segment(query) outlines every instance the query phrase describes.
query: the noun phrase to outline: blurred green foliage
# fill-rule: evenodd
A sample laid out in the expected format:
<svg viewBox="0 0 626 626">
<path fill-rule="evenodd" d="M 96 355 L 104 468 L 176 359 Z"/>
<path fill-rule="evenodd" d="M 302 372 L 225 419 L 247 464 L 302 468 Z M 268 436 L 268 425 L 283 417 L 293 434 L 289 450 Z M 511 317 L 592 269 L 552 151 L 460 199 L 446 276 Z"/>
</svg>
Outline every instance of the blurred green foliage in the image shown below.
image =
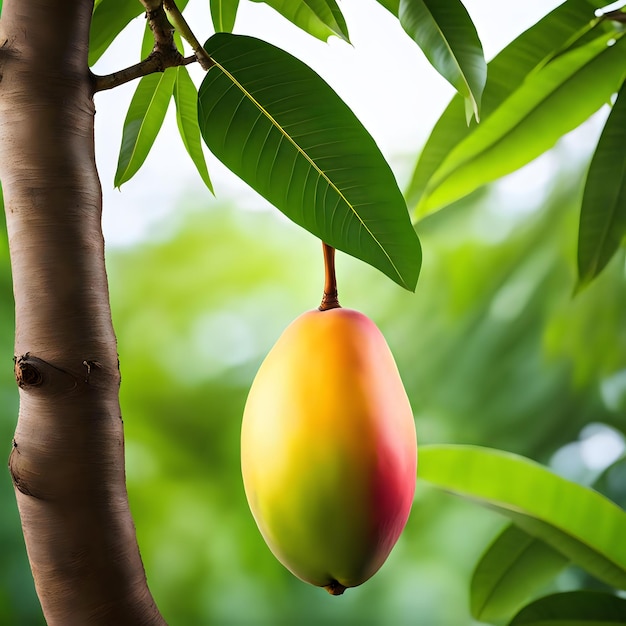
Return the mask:
<svg viewBox="0 0 626 626">
<path fill-rule="evenodd" d="M 239 428 L 246 392 L 263 357 L 288 323 L 302 311 L 319 305 L 323 277 L 320 241 L 273 213 L 240 210 L 194 199 L 182 202 L 149 241 L 132 248 L 108 250 L 112 305 L 123 376 L 121 399 L 125 425 L 128 489 L 150 587 L 167 621 L 173 625 L 261 626 L 334 624 L 459 626 L 470 625 L 468 590 L 473 565 L 503 521 L 499 516 L 419 484 L 408 527 L 387 563 L 372 580 L 338 598 L 298 581 L 274 559 L 260 537 L 246 504 L 239 469 Z M 580 171 L 573 166 L 549 187 L 537 207 L 507 211 L 505 196 L 487 190 L 418 224 L 425 263 L 416 294 L 405 292 L 371 267 L 339 253 L 337 260 L 341 303 L 364 312 L 378 324 L 392 348 L 414 408 L 420 442 L 476 443 L 517 452 L 547 463 L 572 447 L 589 424 L 609 424 L 618 440 L 626 431 L 626 290 L 621 254 L 587 290 L 572 298 L 576 277 L 576 201 L 580 193 Z M 10 478 L 7 471 L 0 473 L 0 623 L 21 626 L 43 624 L 26 559 Z M 13 315 L 6 234 L 0 230 L 0 349 L 5 365 L 0 371 L 0 433 L 8 457 L 17 411 L 17 396 L 11 370 Z M 584 481 L 592 471 L 571 457 L 556 468 Z M 580 579 L 570 573 L 556 584 L 575 589 Z"/>
</svg>

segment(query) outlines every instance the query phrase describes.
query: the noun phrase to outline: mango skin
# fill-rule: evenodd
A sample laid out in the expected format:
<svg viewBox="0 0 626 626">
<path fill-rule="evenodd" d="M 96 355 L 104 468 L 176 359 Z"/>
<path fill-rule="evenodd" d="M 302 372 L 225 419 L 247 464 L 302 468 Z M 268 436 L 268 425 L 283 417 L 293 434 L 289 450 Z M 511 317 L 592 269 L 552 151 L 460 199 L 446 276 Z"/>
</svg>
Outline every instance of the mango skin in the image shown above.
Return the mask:
<svg viewBox="0 0 626 626">
<path fill-rule="evenodd" d="M 370 319 L 355 310 L 338 308 L 325 311 L 314 310 L 304 313 L 288 326 L 260 367 L 251 388 L 244 411 L 241 438 L 242 473 L 248 503 L 262 535 L 277 559 L 300 579 L 338 594 L 367 580 L 382 566 L 406 524 L 414 495 L 417 463 L 417 446 L 413 414 L 396 365 L 384 337 Z"/>
</svg>

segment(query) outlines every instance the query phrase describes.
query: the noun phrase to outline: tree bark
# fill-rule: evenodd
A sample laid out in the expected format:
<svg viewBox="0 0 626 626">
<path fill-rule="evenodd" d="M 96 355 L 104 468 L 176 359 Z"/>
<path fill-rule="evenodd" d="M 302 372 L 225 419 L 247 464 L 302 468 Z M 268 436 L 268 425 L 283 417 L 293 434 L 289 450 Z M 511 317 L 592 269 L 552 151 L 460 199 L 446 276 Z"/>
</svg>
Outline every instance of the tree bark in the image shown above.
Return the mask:
<svg viewBox="0 0 626 626">
<path fill-rule="evenodd" d="M 118 394 L 120 380 L 115 337 L 111 321 L 101 225 L 101 190 L 95 165 L 93 129 L 93 79 L 88 69 L 87 54 L 93 0 L 5 0 L 0 21 L 0 174 L 4 191 L 16 310 L 15 370 L 20 392 L 20 411 L 9 463 L 36 588 L 49 626 L 164 624 L 147 586 L 129 507 L 125 483 L 123 433 Z"/>
</svg>

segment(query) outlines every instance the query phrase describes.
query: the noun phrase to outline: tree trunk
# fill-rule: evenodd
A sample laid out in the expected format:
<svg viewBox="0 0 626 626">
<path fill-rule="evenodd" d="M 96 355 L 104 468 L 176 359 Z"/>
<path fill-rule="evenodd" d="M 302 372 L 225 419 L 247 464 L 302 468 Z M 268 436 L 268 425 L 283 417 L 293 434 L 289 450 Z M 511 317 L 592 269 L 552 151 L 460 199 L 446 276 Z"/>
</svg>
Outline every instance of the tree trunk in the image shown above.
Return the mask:
<svg viewBox="0 0 626 626">
<path fill-rule="evenodd" d="M 0 25 L 0 178 L 3 184 L 16 307 L 15 373 L 20 390 L 20 411 L 9 464 L 36 588 L 48 624 L 65 626 L 95 624 L 164 624 L 147 586 L 125 488 L 123 429 L 118 396 L 120 379 L 115 338 L 111 322 L 101 226 L 101 190 L 95 166 L 93 138 L 93 84 L 87 61 L 89 29 L 94 0 L 5 0 Z"/>
</svg>

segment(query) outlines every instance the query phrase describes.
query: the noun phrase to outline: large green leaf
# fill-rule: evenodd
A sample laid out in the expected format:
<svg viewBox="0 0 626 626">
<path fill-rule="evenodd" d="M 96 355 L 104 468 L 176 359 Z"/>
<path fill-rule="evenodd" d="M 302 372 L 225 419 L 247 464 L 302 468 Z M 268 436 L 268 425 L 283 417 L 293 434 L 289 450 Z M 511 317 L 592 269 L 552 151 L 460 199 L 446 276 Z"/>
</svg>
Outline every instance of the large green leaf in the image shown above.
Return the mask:
<svg viewBox="0 0 626 626">
<path fill-rule="evenodd" d="M 463 4 L 458 0 L 401 0 L 399 4 L 399 17 L 401 25 L 420 47 L 430 62 L 444 78 L 450 82 L 469 104 L 470 118 L 472 112 L 478 121 L 481 98 L 487 75 L 487 67 L 485 62 L 481 43 L 473 23 Z"/>
<path fill-rule="evenodd" d="M 552 147 L 560 137 L 579 125 L 606 103 L 622 82 L 626 71 L 626 38 L 617 34 L 601 36 L 590 43 L 563 54 L 533 74 L 493 113 L 448 154 L 430 180 L 417 208 L 418 213 L 426 214 L 463 197 L 484 184 L 516 170 Z"/>
<path fill-rule="evenodd" d="M 210 8 L 213 25 L 216 32 L 232 32 L 234 26 L 239 4 L 239 0 L 210 0 Z"/>
<path fill-rule="evenodd" d="M 335 0 L 252 0 L 256 2 L 262 2 L 270 6 L 294 24 L 306 32 L 325 42 L 330 36 L 335 35 L 345 41 L 349 41 L 347 25 L 339 7 Z"/>
<path fill-rule="evenodd" d="M 204 183 L 213 193 L 213 190 L 201 144 L 201 137 L 198 123 L 197 100 L 198 102 L 197 90 L 185 66 L 179 66 L 177 70 L 177 74 L 173 93 L 176 106 L 177 122 L 181 137 L 187 151 L 195 165 Z"/>
<path fill-rule="evenodd" d="M 101 0 L 94 8 L 90 30 L 89 65 L 94 65 L 122 30 L 129 24 L 132 19 L 137 17 L 144 12 L 142 4 L 137 0 Z"/>
<path fill-rule="evenodd" d="M 626 626 L 626 599 L 608 593 L 592 591 L 571 591 L 551 595 L 542 598 L 525 607 L 514 617 L 508 626 Z"/>
<path fill-rule="evenodd" d="M 228 167 L 291 219 L 332 246 L 342 250 L 376 267 L 407 289 L 414 289 L 420 268 L 421 254 L 420 243 L 411 224 L 404 200 L 391 170 L 374 141 L 347 106 L 316 73 L 296 58 L 265 42 L 249 37 L 219 33 L 210 38 L 205 48 L 216 64 L 208 72 L 199 90 L 199 121 L 202 135 L 209 149 Z"/>
<path fill-rule="evenodd" d="M 588 27 L 593 17 L 595 5 L 591 0 L 567 0 L 514 40 L 488 64 L 487 80 L 481 102 L 481 117 L 483 121 L 518 87 L 528 73 L 545 59 L 570 41 L 573 35 Z M 463 97 L 457 94 L 452 100 L 436 124 L 420 156 L 406 194 L 410 206 L 415 206 L 423 193 L 430 178 L 450 151 L 468 135 L 476 126 L 467 127 Z M 378 1 L 386 6 L 391 5 L 390 0 Z"/>
<path fill-rule="evenodd" d="M 603 269 L 619 247 L 626 231 L 626 82 L 622 87 L 605 125 L 591 163 L 586 180 L 581 209 L 578 243 L 578 284 L 579 288 L 589 283 Z"/>
<path fill-rule="evenodd" d="M 164 72 L 147 75 L 140 80 L 130 105 L 124 124 L 121 148 L 114 183 L 117 188 L 131 178 L 139 169 L 145 160 L 162 125 L 172 95 L 177 73 L 175 68 L 169 68 Z"/>
<path fill-rule="evenodd" d="M 568 559 L 559 552 L 541 540 L 528 534 L 513 523 L 504 528 L 487 549 L 476 566 L 472 578 L 470 588 L 470 606 L 473 617 L 480 621 L 489 622 L 509 617 L 537 590 L 546 584 L 569 563 Z"/>
<path fill-rule="evenodd" d="M 562 478 L 529 459 L 501 451 L 473 446 L 451 445 L 433 445 L 421 447 L 420 478 L 440 488 L 473 499 L 508 516 L 527 533 L 543 540 L 572 561 L 599 579 L 617 588 L 626 588 L 626 512 L 597 492 Z"/>
</svg>

